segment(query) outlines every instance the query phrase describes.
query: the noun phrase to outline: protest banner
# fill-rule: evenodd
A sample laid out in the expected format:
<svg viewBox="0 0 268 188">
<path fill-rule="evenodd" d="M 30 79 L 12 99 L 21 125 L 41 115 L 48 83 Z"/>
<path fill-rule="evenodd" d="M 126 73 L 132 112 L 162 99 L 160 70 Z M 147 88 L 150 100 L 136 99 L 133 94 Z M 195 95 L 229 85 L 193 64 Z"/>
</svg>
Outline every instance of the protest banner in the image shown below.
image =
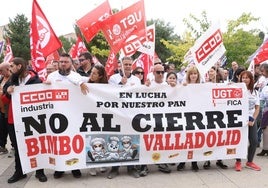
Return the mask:
<svg viewBox="0 0 268 188">
<path fill-rule="evenodd" d="M 248 139 L 248 101 L 247 90 L 244 84 L 214 84 L 210 83 L 171 87 L 167 85 L 155 87 L 138 86 L 128 87 L 118 87 L 106 84 L 88 84 L 90 91 L 87 95 L 83 95 L 78 86 L 62 83 L 56 83 L 51 85 L 39 84 L 16 87 L 12 96 L 16 134 L 23 172 L 26 173 L 42 168 L 54 169 L 60 171 L 97 167 L 125 165 L 172 163 L 192 161 L 200 161 L 224 159 L 246 158 Z"/>
</svg>

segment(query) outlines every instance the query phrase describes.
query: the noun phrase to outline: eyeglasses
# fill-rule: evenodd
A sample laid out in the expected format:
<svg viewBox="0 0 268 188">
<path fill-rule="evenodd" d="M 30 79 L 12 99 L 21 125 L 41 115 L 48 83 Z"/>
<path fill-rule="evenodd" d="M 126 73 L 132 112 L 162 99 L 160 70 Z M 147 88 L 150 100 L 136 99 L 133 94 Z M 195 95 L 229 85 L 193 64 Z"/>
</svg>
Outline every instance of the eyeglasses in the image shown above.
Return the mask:
<svg viewBox="0 0 268 188">
<path fill-rule="evenodd" d="M 82 62 L 87 59 L 79 59 L 79 62 Z"/>
<path fill-rule="evenodd" d="M 164 74 L 164 71 L 154 71 L 158 74 Z"/>
<path fill-rule="evenodd" d="M 138 71 L 136 71 L 135 74 L 139 74 L 144 75 L 144 72 Z"/>
</svg>

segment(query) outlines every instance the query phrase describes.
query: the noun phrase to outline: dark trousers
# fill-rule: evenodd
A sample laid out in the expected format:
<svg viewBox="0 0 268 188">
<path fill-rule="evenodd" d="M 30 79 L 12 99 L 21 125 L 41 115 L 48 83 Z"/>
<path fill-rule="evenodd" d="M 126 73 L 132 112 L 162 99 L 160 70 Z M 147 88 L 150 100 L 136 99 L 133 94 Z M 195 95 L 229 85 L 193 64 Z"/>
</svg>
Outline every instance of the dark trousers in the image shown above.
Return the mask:
<svg viewBox="0 0 268 188">
<path fill-rule="evenodd" d="M 0 115 L 0 146 L 5 148 L 7 143 L 8 131 L 8 125 L 7 118 L 5 118 L 5 114 L 1 112 Z"/>
<path fill-rule="evenodd" d="M 19 174 L 23 174 L 21 164 L 19 155 L 18 150 L 18 148 L 16 138 L 15 130 L 14 128 L 14 124 L 9 124 L 8 127 L 9 125 L 8 129 L 9 127 L 9 135 L 14 148 L 15 154 L 15 172 Z"/>
<path fill-rule="evenodd" d="M 22 168 L 19 155 L 18 148 L 17 144 L 15 131 L 14 126 L 14 124 L 8 124 L 8 130 L 9 134 L 12 144 L 13 148 L 14 146 L 15 156 L 15 173 L 18 174 L 23 174 Z M 36 170 L 36 174 L 44 174 L 44 169 L 38 169 L 40 170 Z"/>
<path fill-rule="evenodd" d="M 248 162 L 252 162 L 254 158 L 258 142 L 257 133 L 257 127 L 256 122 L 253 126 L 249 126 L 248 129 L 249 129 L 248 136 L 249 141 L 248 152 L 247 160 Z M 241 161 L 241 159 L 236 159 L 237 161 Z"/>
</svg>

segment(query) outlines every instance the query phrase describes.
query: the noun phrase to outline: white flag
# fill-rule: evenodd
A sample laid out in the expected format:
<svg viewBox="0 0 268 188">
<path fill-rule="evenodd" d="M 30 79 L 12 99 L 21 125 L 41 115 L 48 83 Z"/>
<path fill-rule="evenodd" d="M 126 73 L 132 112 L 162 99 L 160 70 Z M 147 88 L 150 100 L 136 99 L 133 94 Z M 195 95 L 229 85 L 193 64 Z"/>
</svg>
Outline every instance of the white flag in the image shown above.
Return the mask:
<svg viewBox="0 0 268 188">
<path fill-rule="evenodd" d="M 222 34 L 220 30 L 219 24 L 215 25 L 214 25 L 207 30 L 195 43 L 195 44 L 191 49 L 191 50 L 193 54 L 194 62 L 202 76 L 204 76 L 211 67 L 223 56 L 226 51 L 225 46 L 224 48 Z"/>
</svg>

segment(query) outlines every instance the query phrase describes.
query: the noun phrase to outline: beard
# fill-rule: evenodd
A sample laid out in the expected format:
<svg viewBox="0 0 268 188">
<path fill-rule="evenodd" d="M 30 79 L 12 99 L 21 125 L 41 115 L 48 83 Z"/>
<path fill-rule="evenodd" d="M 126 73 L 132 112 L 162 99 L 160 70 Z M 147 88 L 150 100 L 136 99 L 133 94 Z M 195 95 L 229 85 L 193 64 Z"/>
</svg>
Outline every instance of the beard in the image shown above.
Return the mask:
<svg viewBox="0 0 268 188">
<path fill-rule="evenodd" d="M 64 76 L 65 76 L 69 75 L 71 71 L 71 66 L 70 68 L 66 68 L 66 69 L 59 68 L 59 74 L 60 74 Z"/>
</svg>

